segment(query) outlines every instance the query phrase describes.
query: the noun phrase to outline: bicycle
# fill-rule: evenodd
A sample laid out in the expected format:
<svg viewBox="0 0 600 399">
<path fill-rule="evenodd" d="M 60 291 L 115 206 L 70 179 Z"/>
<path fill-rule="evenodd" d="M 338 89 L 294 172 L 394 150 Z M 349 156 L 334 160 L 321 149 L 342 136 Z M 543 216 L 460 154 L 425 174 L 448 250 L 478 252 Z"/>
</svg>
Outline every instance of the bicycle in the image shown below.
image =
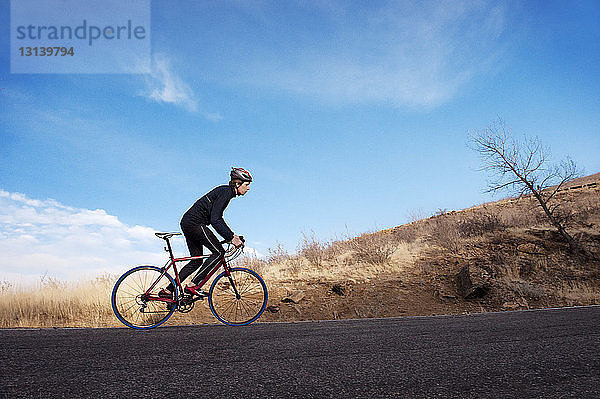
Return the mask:
<svg viewBox="0 0 600 399">
<path fill-rule="evenodd" d="M 186 313 L 192 310 L 196 301 L 204 299 L 204 296 L 194 296 L 184 292 L 177 269 L 177 263 L 209 257 L 209 255 L 175 258 L 169 239 L 182 233 L 154 233 L 159 238 L 166 241 L 165 251 L 169 253 L 169 259 L 162 268 L 150 265 L 137 266 L 124 273 L 116 282 L 112 292 L 111 301 L 113 311 L 118 319 L 128 327 L 136 329 L 148 329 L 157 327 L 166 322 L 176 311 Z M 260 275 L 254 271 L 243 267 L 230 267 L 228 263 L 242 254 L 244 246 L 236 247 L 229 242 L 221 241 L 228 244 L 225 254 L 200 283 L 192 288 L 199 290 L 222 265 L 224 270 L 213 280 L 207 295 L 210 310 L 219 321 L 227 325 L 236 326 L 248 325 L 258 319 L 266 308 L 268 294 L 266 285 Z M 172 298 L 158 297 L 158 291 L 171 283 L 175 289 Z M 173 266 L 175 280 L 167 271 Z"/>
</svg>

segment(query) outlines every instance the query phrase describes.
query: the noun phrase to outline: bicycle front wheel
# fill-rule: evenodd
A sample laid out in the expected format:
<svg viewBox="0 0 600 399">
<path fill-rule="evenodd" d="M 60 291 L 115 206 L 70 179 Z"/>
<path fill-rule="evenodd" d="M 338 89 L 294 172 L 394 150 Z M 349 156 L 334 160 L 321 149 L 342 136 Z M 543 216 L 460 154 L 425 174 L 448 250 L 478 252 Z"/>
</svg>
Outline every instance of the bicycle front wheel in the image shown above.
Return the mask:
<svg viewBox="0 0 600 399">
<path fill-rule="evenodd" d="M 163 274 L 160 268 L 153 266 L 140 266 L 132 269 L 123 274 L 116 283 L 113 290 L 111 299 L 113 311 L 118 319 L 123 323 L 129 327 L 137 329 L 147 329 L 156 327 L 162 324 L 172 315 L 177 306 L 168 306 L 165 301 L 157 300 L 159 290 L 165 287 L 170 283 L 176 286 L 175 282 L 168 273 Z"/>
<path fill-rule="evenodd" d="M 209 295 L 209 305 L 212 312 L 216 318 L 224 324 L 236 326 L 247 325 L 258 319 L 265 309 L 267 302 L 267 289 L 265 284 L 261 277 L 255 272 L 249 269 L 243 268 L 231 268 L 229 276 L 225 271 L 215 278 L 210 288 Z"/>
</svg>

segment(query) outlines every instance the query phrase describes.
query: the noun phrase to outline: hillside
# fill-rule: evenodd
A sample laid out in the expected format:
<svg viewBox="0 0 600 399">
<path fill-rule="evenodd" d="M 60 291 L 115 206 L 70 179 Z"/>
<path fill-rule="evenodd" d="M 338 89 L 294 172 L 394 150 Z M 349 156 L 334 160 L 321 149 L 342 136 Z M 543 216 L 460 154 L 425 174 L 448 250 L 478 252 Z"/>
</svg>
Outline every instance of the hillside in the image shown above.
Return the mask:
<svg viewBox="0 0 600 399">
<path fill-rule="evenodd" d="M 344 241 L 322 243 L 310 238 L 305 239 L 298 257 L 275 252 L 268 263 L 254 262 L 270 282 L 272 311 L 263 317 L 267 320 L 313 319 L 398 316 L 509 310 L 545 307 L 600 304 L 600 262 L 573 255 L 557 233 L 547 222 L 537 203 L 530 196 L 518 199 L 509 198 L 459 211 L 440 211 L 437 215 L 394 228 Z M 557 196 L 560 212 L 571 215 L 567 227 L 569 232 L 598 258 L 600 250 L 600 173 L 571 181 Z"/>
</svg>

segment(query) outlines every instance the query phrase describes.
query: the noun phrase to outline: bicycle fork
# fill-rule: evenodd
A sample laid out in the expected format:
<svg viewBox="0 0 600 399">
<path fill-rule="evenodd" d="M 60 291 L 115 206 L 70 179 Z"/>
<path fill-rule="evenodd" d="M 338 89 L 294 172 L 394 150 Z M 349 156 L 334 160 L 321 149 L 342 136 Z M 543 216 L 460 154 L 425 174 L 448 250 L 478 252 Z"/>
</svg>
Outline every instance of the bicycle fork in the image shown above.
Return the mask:
<svg viewBox="0 0 600 399">
<path fill-rule="evenodd" d="M 226 266 L 225 269 L 226 274 L 232 287 L 235 294 L 237 300 L 241 299 L 241 295 L 239 293 L 232 277 L 231 274 L 230 270 L 228 266 Z"/>
</svg>

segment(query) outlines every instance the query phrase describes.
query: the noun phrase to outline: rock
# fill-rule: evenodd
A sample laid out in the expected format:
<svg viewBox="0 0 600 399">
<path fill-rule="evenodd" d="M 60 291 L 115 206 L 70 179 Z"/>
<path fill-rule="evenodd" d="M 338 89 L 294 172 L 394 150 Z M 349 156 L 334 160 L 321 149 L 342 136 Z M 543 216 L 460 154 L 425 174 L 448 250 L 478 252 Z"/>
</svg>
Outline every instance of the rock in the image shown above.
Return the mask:
<svg viewBox="0 0 600 399">
<path fill-rule="evenodd" d="M 544 255 L 545 253 L 543 249 L 535 244 L 531 243 L 525 243 L 517 246 L 517 251 L 518 251 L 522 253 L 536 255 Z"/>
<path fill-rule="evenodd" d="M 443 301 L 452 301 L 456 299 L 456 296 L 449 292 L 442 289 L 438 290 L 437 289 L 434 293 L 435 297 Z"/>
<path fill-rule="evenodd" d="M 506 310 L 515 310 L 519 308 L 520 306 L 519 304 L 513 301 L 508 301 L 510 302 L 505 302 L 502 304 L 502 308 Z"/>
<path fill-rule="evenodd" d="M 479 267 L 466 265 L 457 273 L 455 279 L 458 293 L 465 299 L 474 299 L 483 297 L 490 291 L 490 277 L 488 272 Z"/>
<path fill-rule="evenodd" d="M 334 284 L 331 290 L 331 291 L 340 296 L 344 296 L 345 294 L 345 288 L 340 284 Z"/>
<path fill-rule="evenodd" d="M 303 299 L 305 295 L 303 291 L 299 290 L 293 292 L 286 297 L 281 300 L 281 302 L 288 303 L 298 303 Z"/>
<path fill-rule="evenodd" d="M 502 308 L 506 310 L 516 310 L 520 308 L 527 309 L 529 309 L 529 305 L 526 299 L 524 298 L 518 298 L 517 300 L 513 301 L 508 301 L 503 303 Z"/>
<path fill-rule="evenodd" d="M 524 298 L 520 298 L 517 302 L 521 307 L 529 309 L 529 305 L 527 300 Z"/>
<path fill-rule="evenodd" d="M 271 305 L 266 308 L 266 309 L 268 312 L 275 313 L 279 312 L 280 308 L 279 306 L 275 305 Z"/>
</svg>

